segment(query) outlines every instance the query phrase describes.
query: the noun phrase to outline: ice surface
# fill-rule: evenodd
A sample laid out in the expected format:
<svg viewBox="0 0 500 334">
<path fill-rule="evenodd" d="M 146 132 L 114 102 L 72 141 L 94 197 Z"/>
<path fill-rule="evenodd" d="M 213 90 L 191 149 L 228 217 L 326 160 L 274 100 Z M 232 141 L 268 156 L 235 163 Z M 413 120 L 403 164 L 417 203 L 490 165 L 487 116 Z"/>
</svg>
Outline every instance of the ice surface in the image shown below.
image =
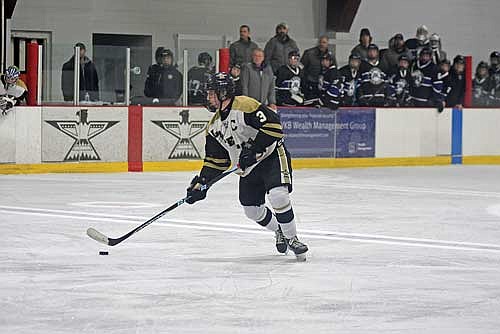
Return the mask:
<svg viewBox="0 0 500 334">
<path fill-rule="evenodd" d="M 308 262 L 298 264 L 291 255 L 285 256 L 276 254 L 273 235 L 245 218 L 237 200 L 237 176 L 231 176 L 212 188 L 206 201 L 192 206 L 184 205 L 114 248 L 99 244 L 85 234 L 90 226 L 112 237 L 120 236 L 182 197 L 193 173 L 94 174 L 0 176 L 0 333 L 345 333 L 498 333 L 500 326 L 500 166 L 449 166 L 442 167 L 311 170 L 296 170 L 293 198 L 301 238 L 310 245 Z M 109 256 L 99 256 L 99 250 L 109 250 Z"/>
</svg>

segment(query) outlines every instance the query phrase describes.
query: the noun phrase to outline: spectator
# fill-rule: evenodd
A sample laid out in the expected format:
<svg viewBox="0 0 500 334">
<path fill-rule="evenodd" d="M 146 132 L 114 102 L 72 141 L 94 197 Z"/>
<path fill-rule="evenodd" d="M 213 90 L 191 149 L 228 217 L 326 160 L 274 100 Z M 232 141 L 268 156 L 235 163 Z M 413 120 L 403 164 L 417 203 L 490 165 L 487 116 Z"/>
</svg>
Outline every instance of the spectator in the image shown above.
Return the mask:
<svg viewBox="0 0 500 334">
<path fill-rule="evenodd" d="M 304 100 L 301 90 L 303 75 L 302 69 L 298 66 L 300 57 L 299 53 L 295 49 L 289 53 L 288 60 L 288 64 L 280 67 L 277 72 L 276 85 L 276 99 L 278 105 L 282 105 L 295 106 L 303 104 Z"/>
<path fill-rule="evenodd" d="M 351 50 L 351 54 L 359 55 L 360 56 L 362 61 L 366 61 L 368 57 L 368 47 L 372 42 L 373 39 L 368 28 L 362 28 L 360 32 L 359 44 L 356 46 Z"/>
<path fill-rule="evenodd" d="M 320 100 L 321 104 L 331 109 L 336 110 L 340 105 L 342 96 L 341 85 L 342 87 L 341 78 L 335 64 L 335 60 L 333 54 L 329 52 L 324 55 L 321 63 L 323 70 L 320 80 L 320 93 L 321 91 Z"/>
<path fill-rule="evenodd" d="M 450 88 L 446 98 L 446 105 L 449 107 L 456 107 L 461 108 L 463 104 L 464 100 L 465 90 L 465 59 L 462 55 L 457 55 L 454 59 L 452 68 L 450 72 Z"/>
<path fill-rule="evenodd" d="M 389 91 L 389 87 L 387 83 L 387 74 L 380 68 L 379 53 L 378 45 L 373 44 L 368 45 L 368 55 L 367 61 L 362 62 L 361 67 L 361 82 L 358 91 L 358 97 L 359 105 L 364 106 L 371 106 L 380 107 L 386 104 Z"/>
<path fill-rule="evenodd" d="M 401 54 L 398 60 L 398 64 L 396 70 L 391 73 L 389 78 L 389 82 L 391 87 L 391 91 L 390 95 L 391 105 L 399 107 L 409 106 L 408 100 L 409 96 L 409 84 L 411 80 L 410 65 L 410 57 L 406 54 Z"/>
<path fill-rule="evenodd" d="M 477 66 L 475 76 L 473 80 L 472 86 L 473 90 L 472 103 L 474 107 L 489 107 L 495 104 L 495 99 L 494 92 L 493 81 L 489 75 L 489 67 L 487 63 L 482 60 Z"/>
<path fill-rule="evenodd" d="M 239 96 L 243 95 L 242 90 L 241 80 L 240 76 L 241 72 L 241 65 L 239 64 L 235 64 L 231 66 L 230 72 L 231 78 L 232 78 L 235 85 L 235 96 Z"/>
<path fill-rule="evenodd" d="M 252 61 L 252 53 L 254 49 L 258 48 L 257 44 L 251 40 L 250 33 L 250 27 L 247 25 L 241 25 L 239 31 L 240 39 L 230 45 L 230 65 L 242 65 L 248 63 Z"/>
<path fill-rule="evenodd" d="M 436 107 L 441 111 L 443 107 L 442 102 L 442 81 L 438 80 L 438 74 L 437 65 L 432 62 L 432 50 L 428 47 L 424 47 L 420 52 L 419 57 L 413 64 L 412 69 L 410 87 L 410 99 L 411 105 L 418 107 Z"/>
<path fill-rule="evenodd" d="M 427 27 L 423 25 L 419 27 L 418 26 L 416 34 L 416 38 L 408 39 L 405 44 L 409 51 L 409 54 L 411 58 L 411 60 L 417 60 L 420 52 L 424 47 L 428 47 L 429 45 L 428 33 L 429 34 Z"/>
<path fill-rule="evenodd" d="M 306 50 L 303 55 L 301 61 L 304 67 L 304 75 L 305 79 L 304 86 L 304 91 L 305 99 L 308 100 L 318 98 L 320 94 L 318 88 L 319 77 L 322 72 L 322 67 L 321 62 L 324 55 L 328 53 L 328 42 L 329 40 L 327 36 L 320 36 L 317 46 Z M 336 65 L 335 57 L 334 59 L 334 65 Z"/>
<path fill-rule="evenodd" d="M 84 44 L 79 42 L 74 46 L 80 48 L 80 65 L 79 74 L 80 88 L 79 97 L 81 101 L 84 100 L 99 101 L 99 81 L 95 65 L 86 55 L 86 48 Z M 63 65 L 62 70 L 61 86 L 63 94 L 64 101 L 74 101 L 74 64 L 74 55 Z"/>
<path fill-rule="evenodd" d="M 436 64 L 440 64 L 443 60 L 447 59 L 447 54 L 446 52 L 442 50 L 441 38 L 438 34 L 434 33 L 435 34 L 432 34 L 429 40 L 429 43 L 431 47 L 433 53 L 432 57 L 432 61 Z"/>
<path fill-rule="evenodd" d="M 291 51 L 295 51 L 299 52 L 299 49 L 295 41 L 289 37 L 288 32 L 288 25 L 285 23 L 279 23 L 276 28 L 276 35 L 269 40 L 265 46 L 266 63 L 270 65 L 272 69 L 273 73 L 276 73 L 279 67 L 287 64 L 288 55 Z"/>
<path fill-rule="evenodd" d="M 188 100 L 189 105 L 204 105 L 206 102 L 206 83 L 212 72 L 213 74 L 212 58 L 209 53 L 203 52 L 198 55 L 198 65 L 191 68 L 188 72 Z"/>
<path fill-rule="evenodd" d="M 499 107 L 500 103 L 500 52 L 496 51 L 493 51 L 490 55 L 490 69 L 489 74 L 491 78 L 494 90 L 495 100 L 494 105 Z"/>
<path fill-rule="evenodd" d="M 343 101 L 342 104 L 344 106 L 356 106 L 356 94 L 359 87 L 361 75 L 360 74 L 361 57 L 357 54 L 351 54 L 349 57 L 349 63 L 341 68 L 340 67 L 339 74 L 341 76 Z"/>
<path fill-rule="evenodd" d="M 182 75 L 176 68 L 173 63 L 173 55 L 172 51 L 163 47 L 158 47 L 155 53 L 156 64 L 151 65 L 148 69 L 147 79 L 146 79 L 144 92 L 145 96 L 152 98 L 164 99 L 163 103 L 175 105 L 179 99 L 182 93 Z"/>
<path fill-rule="evenodd" d="M 271 109 L 276 110 L 275 83 L 275 78 L 271 66 L 270 66 L 264 62 L 265 57 L 263 49 L 258 48 L 253 51 L 252 58 L 252 63 L 247 64 L 242 67 L 241 76 L 242 92 L 244 96 L 249 96 L 270 107 Z"/>
<path fill-rule="evenodd" d="M 402 34 L 398 33 L 390 40 L 389 45 L 389 49 L 381 57 L 381 62 L 380 66 L 384 72 L 389 73 L 394 72 L 398 67 L 399 62 L 399 58 L 403 55 L 408 55 L 408 50 L 405 45 L 404 39 Z"/>
</svg>

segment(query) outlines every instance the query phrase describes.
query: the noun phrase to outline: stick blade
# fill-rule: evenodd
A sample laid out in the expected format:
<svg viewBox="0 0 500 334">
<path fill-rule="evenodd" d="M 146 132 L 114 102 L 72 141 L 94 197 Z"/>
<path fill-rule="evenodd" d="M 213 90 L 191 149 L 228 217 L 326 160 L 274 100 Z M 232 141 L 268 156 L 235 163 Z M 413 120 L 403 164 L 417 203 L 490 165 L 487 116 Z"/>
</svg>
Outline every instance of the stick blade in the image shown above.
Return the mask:
<svg viewBox="0 0 500 334">
<path fill-rule="evenodd" d="M 104 244 L 109 245 L 109 239 L 105 235 L 93 228 L 88 228 L 87 231 L 87 235 L 94 240 Z"/>
</svg>

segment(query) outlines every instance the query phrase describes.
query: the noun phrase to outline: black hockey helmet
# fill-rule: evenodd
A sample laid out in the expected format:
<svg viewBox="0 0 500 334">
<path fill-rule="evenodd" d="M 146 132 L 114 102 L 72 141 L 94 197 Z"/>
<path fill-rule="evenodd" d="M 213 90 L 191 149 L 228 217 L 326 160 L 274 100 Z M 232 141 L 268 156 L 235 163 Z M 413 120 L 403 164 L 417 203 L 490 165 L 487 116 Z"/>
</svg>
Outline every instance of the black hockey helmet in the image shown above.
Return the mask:
<svg viewBox="0 0 500 334">
<path fill-rule="evenodd" d="M 374 50 L 375 50 L 379 51 L 379 47 L 375 44 L 372 43 L 368 45 L 367 51 Z"/>
<path fill-rule="evenodd" d="M 210 54 L 206 52 L 203 52 L 198 55 L 198 63 L 199 65 L 203 65 L 207 67 L 209 67 L 212 62 L 212 58 Z"/>
<path fill-rule="evenodd" d="M 402 60 L 406 60 L 409 64 L 411 61 L 408 55 L 406 54 L 401 54 L 398 58 L 398 62 Z"/>
<path fill-rule="evenodd" d="M 327 60 L 331 62 L 329 63 L 334 63 L 334 57 L 332 53 L 330 52 L 326 52 L 321 58 L 321 60 Z"/>
<path fill-rule="evenodd" d="M 432 51 L 430 47 L 426 46 L 427 47 L 423 47 L 420 52 L 419 55 L 420 56 L 427 54 L 427 55 L 432 56 Z"/>
<path fill-rule="evenodd" d="M 361 62 L 361 56 L 359 54 L 355 53 L 354 54 L 350 54 L 349 59 L 350 60 L 360 60 Z"/>
<path fill-rule="evenodd" d="M 164 48 L 166 47 L 158 47 L 155 52 L 155 61 L 156 59 L 157 63 L 161 63 L 161 59 L 164 57 L 169 56 L 173 59 L 173 52 L 169 49 Z"/>
<path fill-rule="evenodd" d="M 206 85 L 207 91 L 214 91 L 218 98 L 220 102 L 230 99 L 235 95 L 235 85 L 233 80 L 231 76 L 224 72 L 219 72 L 210 76 L 207 81 Z"/>
<path fill-rule="evenodd" d="M 490 55 L 490 59 L 495 58 L 500 58 L 500 52 L 498 51 L 493 51 Z"/>
<path fill-rule="evenodd" d="M 476 70 L 476 72 L 480 69 L 482 68 L 487 69 L 489 69 L 489 67 L 488 63 L 484 62 L 486 61 L 482 61 L 478 63 Z"/>
<path fill-rule="evenodd" d="M 446 64 L 451 66 L 451 63 L 449 59 L 443 59 L 439 61 L 439 65 L 441 65 Z"/>
<path fill-rule="evenodd" d="M 456 64 L 464 64 L 465 66 L 465 57 L 461 55 L 456 55 L 453 61 L 454 66 Z"/>
<path fill-rule="evenodd" d="M 293 50 L 289 52 L 288 55 L 288 59 L 292 58 L 293 57 L 300 57 L 300 54 L 298 50 Z"/>
</svg>

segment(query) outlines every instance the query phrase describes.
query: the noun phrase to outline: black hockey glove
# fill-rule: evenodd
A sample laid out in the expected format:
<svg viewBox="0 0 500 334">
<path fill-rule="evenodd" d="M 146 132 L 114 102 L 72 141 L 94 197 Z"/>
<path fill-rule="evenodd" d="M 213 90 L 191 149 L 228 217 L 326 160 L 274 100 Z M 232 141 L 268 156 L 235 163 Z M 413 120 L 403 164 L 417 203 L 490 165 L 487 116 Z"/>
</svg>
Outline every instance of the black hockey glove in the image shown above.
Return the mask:
<svg viewBox="0 0 500 334">
<path fill-rule="evenodd" d="M 187 197 L 186 201 L 188 204 L 192 204 L 198 201 L 205 199 L 208 189 L 201 190 L 202 186 L 207 184 L 207 180 L 203 177 L 199 177 L 198 175 L 193 178 L 193 179 L 190 184 L 190 185 L 187 189 Z"/>
<path fill-rule="evenodd" d="M 252 142 L 248 142 L 243 144 L 243 147 L 240 153 L 239 160 L 239 168 L 243 171 L 247 168 L 253 165 L 257 162 L 257 153 L 255 147 Z"/>
</svg>

